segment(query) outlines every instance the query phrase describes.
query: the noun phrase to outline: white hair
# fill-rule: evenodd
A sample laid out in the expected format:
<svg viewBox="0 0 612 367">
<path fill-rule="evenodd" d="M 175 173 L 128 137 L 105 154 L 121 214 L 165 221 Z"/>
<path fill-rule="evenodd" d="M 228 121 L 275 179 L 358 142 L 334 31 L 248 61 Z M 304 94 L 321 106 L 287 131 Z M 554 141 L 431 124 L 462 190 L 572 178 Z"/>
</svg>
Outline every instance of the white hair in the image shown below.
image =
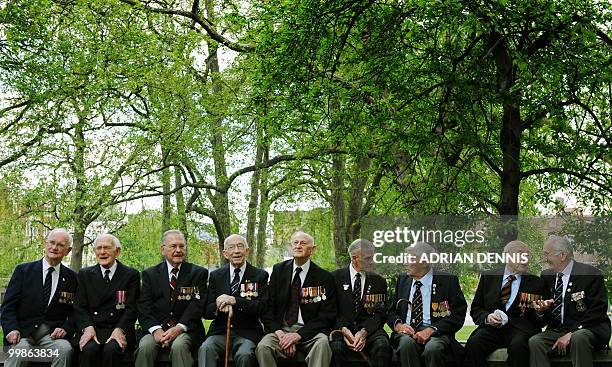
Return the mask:
<svg viewBox="0 0 612 367">
<path fill-rule="evenodd" d="M 293 239 L 296 237 L 301 235 L 302 236 L 306 237 L 308 242 L 312 245 L 314 244 L 314 238 L 309 234 L 305 232 L 301 231 L 296 231 L 291 237 L 291 242 L 293 242 Z"/>
<path fill-rule="evenodd" d="M 413 245 L 406 248 L 406 252 L 414 255 L 418 258 L 421 258 L 423 254 L 427 254 L 427 258 L 431 257 L 428 255 L 438 252 L 432 246 L 425 242 L 418 242 Z"/>
<path fill-rule="evenodd" d="M 527 244 L 523 242 L 518 240 L 513 240 L 515 241 L 511 241 L 507 244 L 506 245 L 503 250 L 503 253 L 516 253 L 520 251 L 525 249 L 529 250 L 529 248 Z"/>
<path fill-rule="evenodd" d="M 121 248 L 121 244 L 118 238 L 115 236 L 111 234 L 105 233 L 107 234 L 102 234 L 96 237 L 96 238 L 94 241 L 94 247 L 96 246 L 99 241 L 105 238 L 110 238 L 113 244 L 116 248 Z"/>
<path fill-rule="evenodd" d="M 563 236 L 551 235 L 547 241 L 547 243 L 551 244 L 557 252 L 565 252 L 570 259 L 574 258 L 573 247 L 569 239 Z"/>
<path fill-rule="evenodd" d="M 237 237 L 241 239 L 245 245 L 245 248 L 249 248 L 246 238 L 241 235 L 237 234 L 232 234 L 225 238 L 224 242 L 224 246 L 225 248 L 228 244 L 229 240 L 233 237 Z"/>
<path fill-rule="evenodd" d="M 165 243 L 168 236 L 173 235 L 181 236 L 185 241 L 186 239 L 182 231 L 175 229 L 169 229 L 171 230 L 166 230 L 162 235 L 162 243 Z"/>
<path fill-rule="evenodd" d="M 355 239 L 348 247 L 348 252 L 349 256 L 354 254 L 356 251 L 360 251 L 363 249 L 373 249 L 374 247 L 371 241 L 370 241 L 366 239 Z"/>
<path fill-rule="evenodd" d="M 65 229 L 63 228 L 55 228 L 48 233 L 46 239 L 49 240 L 49 238 L 53 235 L 58 234 L 62 234 L 66 235 L 68 239 L 68 244 L 67 242 L 68 247 L 72 247 L 73 241 L 72 235 Z"/>
</svg>

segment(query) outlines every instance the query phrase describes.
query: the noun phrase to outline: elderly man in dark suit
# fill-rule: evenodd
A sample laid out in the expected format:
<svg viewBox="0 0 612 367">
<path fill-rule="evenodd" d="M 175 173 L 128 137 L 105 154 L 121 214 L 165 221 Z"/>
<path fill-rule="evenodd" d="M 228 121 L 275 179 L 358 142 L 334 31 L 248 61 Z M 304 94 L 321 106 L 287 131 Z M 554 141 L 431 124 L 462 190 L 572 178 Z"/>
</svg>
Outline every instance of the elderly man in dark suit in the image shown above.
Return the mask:
<svg viewBox="0 0 612 367">
<path fill-rule="evenodd" d="M 84 367 L 97 366 L 117 366 L 121 365 L 126 349 L 133 350 L 135 339 L 134 323 L 137 317 L 137 303 L 140 285 L 140 277 L 138 271 L 121 263 L 117 259 L 121 252 L 121 244 L 115 236 L 108 234 L 104 234 L 97 237 L 94 243 L 94 251 L 98 264 L 81 269 L 78 274 L 78 287 L 75 304 L 75 316 L 78 328 L 82 333 L 79 341 L 80 355 L 80 365 Z"/>
<path fill-rule="evenodd" d="M 247 260 L 250 250 L 245 238 L 235 233 L 225 238 L 223 256 L 228 260 L 228 264 L 210 273 L 208 300 L 204 311 L 207 319 L 213 319 L 205 341 L 201 346 L 198 353 L 199 366 L 217 367 L 218 360 L 224 358 L 224 350 L 228 347 L 232 351 L 234 366 L 239 367 L 253 367 L 257 365 L 255 354 L 255 348 L 263 334 L 260 319 L 265 309 L 267 298 L 268 275 L 266 271 L 252 266 Z M 231 315 L 230 324 L 230 346 L 226 346 L 226 336 L 228 315 Z"/>
<path fill-rule="evenodd" d="M 386 309 L 387 285 L 385 280 L 379 275 L 371 271 L 374 249 L 372 243 L 363 239 L 358 239 L 349 244 L 348 251 L 351 261 L 347 267 L 332 272 L 336 285 L 338 304 L 338 317 L 336 321 L 336 329 L 341 329 L 341 334 L 334 338 L 330 343 L 333 355 L 334 365 L 339 367 L 346 366 L 349 355 L 362 351 L 372 367 L 383 367 L 391 364 L 392 351 L 387 334 L 383 329 L 386 319 Z"/>
<path fill-rule="evenodd" d="M 300 231 L 294 234 L 291 239 L 293 258 L 275 265 L 270 278 L 268 308 L 263 318 L 264 329 L 267 333 L 256 347 L 256 355 L 260 366 L 275 367 L 277 356 L 292 358 L 298 350 L 307 353 L 306 360 L 309 367 L 328 367 L 331 361 L 332 354 L 326 334 L 330 331 L 337 314 L 335 285 L 332 275 L 318 266 L 310 259 L 316 248 L 313 237 L 308 234 Z"/>
<path fill-rule="evenodd" d="M 66 230 L 58 228 L 51 231 L 46 238 L 42 260 L 18 265 L 15 269 L 7 288 L 1 312 L 1 322 L 5 338 L 5 343 L 18 350 L 24 351 L 38 348 L 36 360 L 49 360 L 52 367 L 65 367 L 71 365 L 72 347 L 68 341 L 74 333 L 73 305 L 77 284 L 76 273 L 61 264 L 62 259 L 71 251 L 72 237 Z M 22 353 L 10 353 L 4 364 L 8 367 L 22 366 L 28 358 L 17 357 Z M 47 351 L 52 351 L 51 355 L 47 355 Z"/>
<path fill-rule="evenodd" d="M 589 367 L 593 365 L 592 357 L 594 348 L 608 345 L 611 333 L 611 325 L 607 313 L 608 298 L 602 273 L 594 267 L 574 260 L 572 245 L 567 238 L 558 236 L 551 236 L 545 244 L 543 249 L 544 261 L 551 267 L 541 273 L 541 277 L 544 282 L 549 298 L 543 301 L 537 302 L 537 310 L 548 325 L 546 331 L 531 337 L 529 341 L 530 359 L 531 366 L 544 367 L 550 366 L 549 355 L 551 350 L 561 355 L 565 355 L 569 351 L 573 367 Z"/>
<path fill-rule="evenodd" d="M 170 361 L 173 366 L 190 366 L 194 363 L 192 353 L 204 338 L 204 330 L 197 302 L 206 298 L 206 284 L 208 276 L 208 271 L 202 267 L 186 262 L 187 250 L 187 244 L 184 234 L 178 230 L 168 230 L 163 233 L 160 251 L 164 258 L 160 264 L 146 269 L 142 273 L 142 284 L 138 306 L 140 325 L 145 333 L 141 339 L 136 354 L 135 367 L 149 367 L 154 365 L 158 352 L 162 348 L 170 348 Z"/>
<path fill-rule="evenodd" d="M 487 367 L 487 356 L 499 348 L 507 348 L 508 354 L 507 363 L 508 367 L 527 367 L 529 363 L 528 341 L 530 337 L 540 332 L 543 325 L 531 304 L 544 294 L 543 284 L 539 277 L 528 273 L 530 250 L 526 244 L 520 241 L 511 241 L 505 246 L 503 253 L 508 256 L 508 260 L 504 268 L 486 271 L 481 274 L 477 289 L 471 307 L 471 315 L 478 328 L 471 334 L 466 345 L 466 366 Z"/>
<path fill-rule="evenodd" d="M 434 270 L 431 266 L 428 257 L 436 251 L 427 243 L 416 243 L 413 247 L 406 248 L 406 252 L 410 258 L 406 267 L 406 273 L 400 274 L 397 281 L 395 293 L 396 297 L 391 303 L 392 308 L 389 313 L 388 324 L 393 330 L 391 338 L 392 345 L 397 346 L 402 367 L 419 367 L 423 365 L 422 360 L 429 367 L 441 367 L 445 365 L 445 354 L 452 353 L 459 362 L 463 360 L 462 346 L 455 340 L 455 334 L 463 325 L 467 308 L 467 304 L 459 284 L 458 277 L 449 273 Z"/>
</svg>

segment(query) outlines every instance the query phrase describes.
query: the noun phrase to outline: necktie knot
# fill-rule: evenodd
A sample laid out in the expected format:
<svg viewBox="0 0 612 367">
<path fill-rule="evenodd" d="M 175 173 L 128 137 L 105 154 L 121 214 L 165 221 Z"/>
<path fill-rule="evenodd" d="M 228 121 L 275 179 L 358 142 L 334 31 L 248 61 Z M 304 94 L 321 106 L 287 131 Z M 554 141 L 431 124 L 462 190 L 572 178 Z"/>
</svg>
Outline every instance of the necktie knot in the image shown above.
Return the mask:
<svg viewBox="0 0 612 367">
<path fill-rule="evenodd" d="M 561 280 L 563 276 L 563 274 L 564 273 L 560 272 L 558 273 L 557 274 L 557 280 Z"/>
<path fill-rule="evenodd" d="M 48 269 L 48 273 L 53 273 L 55 270 L 55 268 L 53 267 L 49 267 Z"/>
<path fill-rule="evenodd" d="M 236 268 L 235 270 L 234 268 L 234 273 L 235 277 L 236 275 L 239 276 L 240 274 L 241 269 L 240 268 Z"/>
<path fill-rule="evenodd" d="M 105 275 L 110 275 L 111 270 L 110 269 L 106 269 L 105 271 Z"/>
<path fill-rule="evenodd" d="M 422 282 L 417 280 L 415 283 L 415 287 L 418 288 L 420 288 L 422 286 Z"/>
<path fill-rule="evenodd" d="M 360 279 L 361 278 L 361 274 L 360 273 L 356 273 L 356 275 L 355 275 L 357 279 Z"/>
<path fill-rule="evenodd" d="M 172 274 L 175 275 L 178 273 L 179 269 L 178 267 L 173 267 L 173 269 L 171 271 Z"/>
<path fill-rule="evenodd" d="M 297 267 L 295 270 L 295 273 L 299 275 L 301 273 L 302 269 L 301 267 Z"/>
<path fill-rule="evenodd" d="M 512 281 L 516 280 L 516 276 L 512 274 L 510 276 L 509 274 L 508 281 Z"/>
</svg>

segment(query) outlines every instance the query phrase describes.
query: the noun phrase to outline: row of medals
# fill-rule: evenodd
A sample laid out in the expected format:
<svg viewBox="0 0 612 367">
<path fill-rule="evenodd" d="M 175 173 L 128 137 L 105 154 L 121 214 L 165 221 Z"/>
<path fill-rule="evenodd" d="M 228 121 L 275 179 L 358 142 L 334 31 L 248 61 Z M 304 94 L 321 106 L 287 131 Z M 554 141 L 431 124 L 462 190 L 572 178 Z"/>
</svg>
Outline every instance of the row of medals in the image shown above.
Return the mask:
<svg viewBox="0 0 612 367">
<path fill-rule="evenodd" d="M 192 293 L 195 299 L 200 299 L 199 287 L 180 287 L 179 290 L 177 297 L 178 300 L 191 300 L 192 296 Z"/>
<path fill-rule="evenodd" d="M 58 301 L 59 303 L 68 304 L 74 304 L 74 293 L 70 292 L 60 292 Z"/>
<path fill-rule="evenodd" d="M 433 302 L 431 303 L 432 311 L 432 316 L 435 317 L 445 317 L 451 315 L 451 313 L 448 301 L 445 301 L 441 302 Z"/>
<path fill-rule="evenodd" d="M 366 294 L 363 299 L 363 306 L 365 310 L 369 313 L 373 313 L 377 309 L 384 309 L 386 300 L 385 294 Z"/>
<path fill-rule="evenodd" d="M 519 307 L 521 311 L 522 316 L 525 312 L 527 308 L 533 308 L 533 302 L 539 301 L 543 300 L 543 296 L 541 295 L 525 293 L 521 292 L 519 296 Z"/>
<path fill-rule="evenodd" d="M 240 296 L 244 298 L 245 297 L 249 298 L 252 297 L 257 297 L 258 295 L 258 284 L 256 283 L 243 283 L 239 285 L 241 286 L 240 287 L 241 293 L 240 291 Z"/>
<path fill-rule="evenodd" d="M 324 286 L 319 286 L 315 287 L 307 287 L 301 289 L 301 304 L 306 304 L 319 302 L 322 300 L 326 300 L 326 294 Z"/>
</svg>

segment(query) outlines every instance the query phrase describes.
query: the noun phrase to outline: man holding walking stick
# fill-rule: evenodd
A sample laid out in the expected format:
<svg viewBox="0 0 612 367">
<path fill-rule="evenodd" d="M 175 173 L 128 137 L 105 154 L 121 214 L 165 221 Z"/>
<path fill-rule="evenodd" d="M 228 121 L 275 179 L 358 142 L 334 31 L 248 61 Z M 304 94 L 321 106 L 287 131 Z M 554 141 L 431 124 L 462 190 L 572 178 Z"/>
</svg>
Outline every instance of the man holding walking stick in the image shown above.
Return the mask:
<svg viewBox="0 0 612 367">
<path fill-rule="evenodd" d="M 256 361 L 254 351 L 255 347 L 263 335 L 263 331 L 259 320 L 265 309 L 267 297 L 267 289 L 268 275 L 266 271 L 254 267 L 246 261 L 250 251 L 249 247 L 244 237 L 233 233 L 225 239 L 223 254 L 229 263 L 211 273 L 209 282 L 208 299 L 206 303 L 201 303 L 205 317 L 213 320 L 209 329 L 206 339 L 199 349 L 198 354 L 198 363 L 200 367 L 205 366 L 216 367 L 218 359 L 223 358 L 226 364 L 231 349 L 233 357 L 233 365 L 237 367 L 256 367 Z"/>
</svg>

